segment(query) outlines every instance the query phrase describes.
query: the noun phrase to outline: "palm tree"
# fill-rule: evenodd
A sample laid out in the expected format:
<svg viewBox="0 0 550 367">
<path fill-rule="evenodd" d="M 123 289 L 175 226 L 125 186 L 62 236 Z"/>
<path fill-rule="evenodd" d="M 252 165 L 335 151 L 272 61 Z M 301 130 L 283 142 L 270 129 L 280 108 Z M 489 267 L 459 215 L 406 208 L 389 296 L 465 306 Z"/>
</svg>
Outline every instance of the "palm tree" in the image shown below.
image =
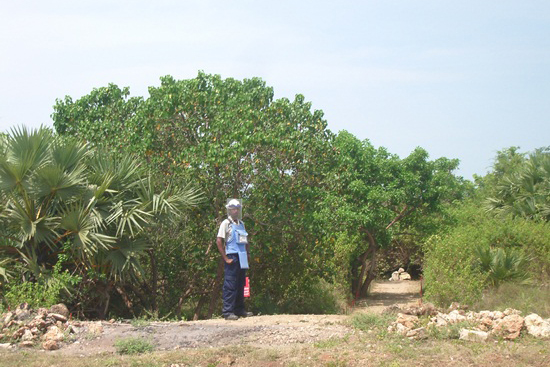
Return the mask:
<svg viewBox="0 0 550 367">
<path fill-rule="evenodd" d="M 198 190 L 188 185 L 181 187 L 170 185 L 158 188 L 153 184 L 150 176 L 138 160 L 132 157 L 117 158 L 76 140 L 54 136 L 51 130 L 44 128 L 30 130 L 23 127 L 14 129 L 6 136 L 0 136 L 0 222 L 2 226 L 0 252 L 16 260 L 25 270 L 22 280 L 31 280 L 48 274 L 63 254 L 67 268 L 76 273 L 85 274 L 92 272 L 103 274 L 104 278 L 114 281 L 140 273 L 139 257 L 150 247 L 143 235 L 150 225 L 163 221 L 180 219 L 186 209 L 199 203 L 201 196 Z"/>
<path fill-rule="evenodd" d="M 539 149 L 529 156 L 519 168 L 512 172 L 505 173 L 498 183 L 492 195 L 486 199 L 485 204 L 487 210 L 500 214 L 508 214 L 530 218 L 542 219 L 547 221 L 550 220 L 550 152 L 547 150 Z"/>
</svg>

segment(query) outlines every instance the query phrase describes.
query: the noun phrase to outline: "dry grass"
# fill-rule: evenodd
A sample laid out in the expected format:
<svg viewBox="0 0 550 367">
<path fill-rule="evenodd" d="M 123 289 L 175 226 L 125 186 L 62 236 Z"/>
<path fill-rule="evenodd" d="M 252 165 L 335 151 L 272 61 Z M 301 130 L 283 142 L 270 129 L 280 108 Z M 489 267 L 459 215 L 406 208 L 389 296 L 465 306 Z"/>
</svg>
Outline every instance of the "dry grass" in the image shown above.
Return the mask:
<svg viewBox="0 0 550 367">
<path fill-rule="evenodd" d="M 544 318 L 550 318 L 550 285 L 531 285 L 509 283 L 505 283 L 499 287 L 488 290 L 484 295 L 482 300 L 472 307 L 477 310 L 498 310 L 502 311 L 507 308 L 511 308 L 521 310 L 523 315 L 525 316 L 531 313 L 535 313 Z"/>
<path fill-rule="evenodd" d="M 172 366 L 259 366 L 435 366 L 439 367 L 448 365 L 457 366 L 550 366 L 550 341 L 526 337 L 514 342 L 496 341 L 485 343 L 471 343 L 458 340 L 446 340 L 430 339 L 423 341 L 413 341 L 394 335 L 386 334 L 357 332 L 349 337 L 314 345 L 263 347 L 241 346 L 217 348 L 207 348 L 147 353 L 133 356 L 110 354 L 97 355 L 92 357 L 64 356 L 55 353 L 30 350 L 16 352 L 0 351 L 0 366 L 23 366 L 27 367 L 50 366 L 68 367 L 143 366 L 159 367 Z"/>
</svg>

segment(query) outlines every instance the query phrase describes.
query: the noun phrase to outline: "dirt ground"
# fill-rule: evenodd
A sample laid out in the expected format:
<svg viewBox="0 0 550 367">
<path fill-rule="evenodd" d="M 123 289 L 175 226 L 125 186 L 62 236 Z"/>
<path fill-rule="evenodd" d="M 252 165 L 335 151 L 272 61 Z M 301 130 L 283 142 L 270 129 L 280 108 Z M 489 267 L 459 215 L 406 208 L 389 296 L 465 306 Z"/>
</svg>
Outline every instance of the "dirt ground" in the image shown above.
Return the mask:
<svg viewBox="0 0 550 367">
<path fill-rule="evenodd" d="M 352 331 L 350 326 L 346 324 L 347 315 L 261 315 L 232 321 L 217 319 L 183 322 L 151 322 L 144 326 L 134 326 L 129 323 L 116 323 L 101 322 L 103 332 L 97 336 L 87 333 L 74 334 L 75 341 L 51 353 L 83 356 L 115 352 L 115 341 L 130 337 L 144 338 L 154 344 L 156 350 L 165 351 L 192 348 L 212 348 L 234 345 L 265 346 L 286 346 L 310 344 L 334 338 L 343 338 Z M 352 312 L 369 312 L 380 313 L 388 306 L 397 304 L 402 305 L 418 304 L 420 299 L 420 281 L 379 281 L 373 283 L 369 297 L 356 303 Z"/>
</svg>

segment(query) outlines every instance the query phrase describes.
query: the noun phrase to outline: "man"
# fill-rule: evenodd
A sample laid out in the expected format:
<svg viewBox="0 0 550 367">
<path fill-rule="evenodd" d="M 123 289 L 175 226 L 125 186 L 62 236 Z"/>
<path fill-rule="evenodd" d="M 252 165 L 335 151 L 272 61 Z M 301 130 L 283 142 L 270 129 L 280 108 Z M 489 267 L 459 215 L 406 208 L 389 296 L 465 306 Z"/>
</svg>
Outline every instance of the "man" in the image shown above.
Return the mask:
<svg viewBox="0 0 550 367">
<path fill-rule="evenodd" d="M 242 205 L 240 201 L 236 199 L 229 199 L 226 207 L 228 216 L 221 224 L 217 236 L 217 247 L 225 263 L 225 268 L 223 290 L 223 302 L 222 315 L 227 320 L 236 320 L 240 317 L 252 316 L 252 313 L 246 312 L 244 302 L 244 290 L 246 274 L 246 269 L 248 269 L 248 255 L 249 251 L 248 234 L 245 229 L 242 219 Z"/>
</svg>

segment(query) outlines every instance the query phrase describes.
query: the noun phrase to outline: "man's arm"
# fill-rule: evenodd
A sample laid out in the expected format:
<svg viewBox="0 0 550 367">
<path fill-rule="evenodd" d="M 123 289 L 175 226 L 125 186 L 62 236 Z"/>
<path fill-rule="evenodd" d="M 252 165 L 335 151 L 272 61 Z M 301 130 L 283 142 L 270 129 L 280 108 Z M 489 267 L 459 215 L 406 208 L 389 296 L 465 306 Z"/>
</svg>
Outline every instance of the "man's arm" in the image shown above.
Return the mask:
<svg viewBox="0 0 550 367">
<path fill-rule="evenodd" d="M 223 244 L 224 240 L 220 237 L 217 237 L 216 241 L 218 250 L 222 257 L 225 263 L 230 264 L 233 262 L 233 259 L 228 258 L 225 252 L 224 243 Z"/>
</svg>

